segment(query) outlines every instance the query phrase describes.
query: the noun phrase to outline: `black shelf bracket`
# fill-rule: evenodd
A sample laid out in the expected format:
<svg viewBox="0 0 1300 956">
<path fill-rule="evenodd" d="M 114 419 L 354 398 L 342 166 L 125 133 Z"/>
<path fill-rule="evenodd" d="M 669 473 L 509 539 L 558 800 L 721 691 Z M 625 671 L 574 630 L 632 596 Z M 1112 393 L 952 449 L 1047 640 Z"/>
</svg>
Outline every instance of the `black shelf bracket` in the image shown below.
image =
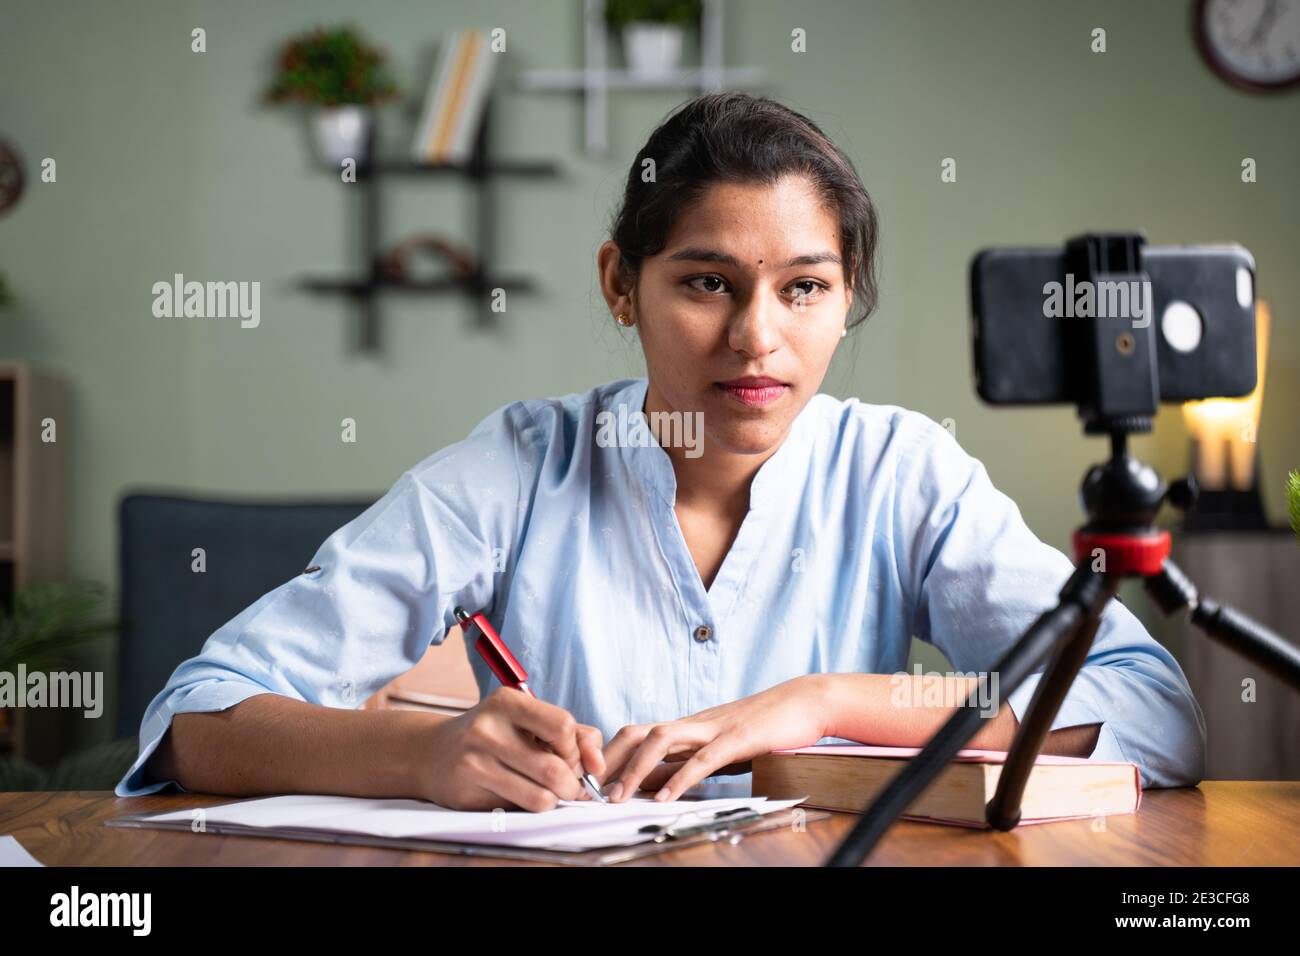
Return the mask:
<svg viewBox="0 0 1300 956">
<path fill-rule="evenodd" d="M 495 180 L 502 176 L 546 177 L 560 175 L 557 164 L 545 161 L 495 161 L 491 159 L 491 123 L 493 98 L 486 101 L 469 160 L 463 163 L 425 164 L 409 160 L 387 160 L 376 156 L 376 125 L 371 122 L 366 163 L 357 165 L 357 183 L 362 187 L 361 234 L 365 270 L 360 277 L 304 277 L 299 285 L 310 292 L 345 295 L 357 303 L 360 319 L 358 347 L 361 352 L 375 352 L 380 348 L 381 330 L 378 297 L 380 292 L 390 290 L 418 294 L 456 293 L 468 296 L 478 304 L 476 326 L 481 329 L 494 329 L 500 314 L 493 310 L 495 290 L 529 292 L 536 286 L 529 278 L 496 274 L 490 269 L 496 258 L 496 218 L 498 210 Z M 395 279 L 383 273 L 383 179 L 396 175 L 457 175 L 467 178 L 475 191 L 474 230 L 474 271 L 471 275 L 420 279 Z"/>
</svg>

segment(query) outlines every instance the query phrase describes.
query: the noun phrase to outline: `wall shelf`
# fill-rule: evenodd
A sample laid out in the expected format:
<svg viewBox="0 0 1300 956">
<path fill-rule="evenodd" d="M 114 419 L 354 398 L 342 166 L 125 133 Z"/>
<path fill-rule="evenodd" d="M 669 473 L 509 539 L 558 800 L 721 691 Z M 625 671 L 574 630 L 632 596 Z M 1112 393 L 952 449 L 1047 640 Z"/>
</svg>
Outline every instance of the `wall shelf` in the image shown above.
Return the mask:
<svg viewBox="0 0 1300 956">
<path fill-rule="evenodd" d="M 487 100 L 470 161 L 463 163 L 426 164 L 407 159 L 378 157 L 357 167 L 357 184 L 362 190 L 362 241 L 366 269 L 358 276 L 302 276 L 298 286 L 315 294 L 344 295 L 358 304 L 361 310 L 360 351 L 375 352 L 380 346 L 380 322 L 377 299 L 381 293 L 394 292 L 409 294 L 460 294 L 479 301 L 478 323 L 479 327 L 494 327 L 498 314 L 492 311 L 493 290 L 527 293 L 537 288 L 529 277 L 497 274 L 494 270 L 496 199 L 493 186 L 498 177 L 553 177 L 561 174 L 558 164 L 548 161 L 490 159 L 489 135 L 493 100 Z M 478 269 L 467 277 L 454 275 L 398 279 L 385 275 L 379 267 L 384 254 L 382 235 L 382 184 L 388 177 L 460 176 L 468 180 L 475 193 L 475 243 L 470 251 Z M 374 156 L 374 134 L 369 155 Z"/>
<path fill-rule="evenodd" d="M 762 69 L 747 67 L 735 67 L 707 70 L 702 68 L 680 69 L 658 75 L 645 75 L 625 69 L 599 70 L 578 70 L 566 69 L 530 71 L 521 78 L 521 85 L 531 91 L 583 91 L 599 85 L 611 91 L 642 91 L 688 89 L 721 89 L 728 85 L 741 85 L 760 82 L 764 75 Z"/>
<path fill-rule="evenodd" d="M 524 161 L 494 160 L 482 164 L 468 163 L 429 164 L 397 159 L 382 159 L 358 166 L 358 179 L 376 175 L 460 175 L 472 177 L 489 176 L 559 176 L 558 164 L 547 161 Z"/>
<path fill-rule="evenodd" d="M 497 288 L 502 288 L 508 291 L 532 291 L 537 287 L 532 280 L 522 277 L 481 276 L 464 279 L 449 276 L 420 279 L 395 279 L 383 277 L 353 279 L 321 277 L 317 278 L 307 277 L 301 280 L 300 285 L 309 291 L 325 293 L 336 293 L 357 297 L 365 297 L 381 291 L 390 290 L 416 293 L 461 292 L 475 294 Z"/>
<path fill-rule="evenodd" d="M 521 72 L 518 80 L 521 90 L 541 92 L 578 92 L 584 97 L 586 151 L 593 156 L 602 156 L 608 151 L 609 97 L 610 92 L 690 90 L 702 93 L 720 91 L 728 87 L 753 86 L 765 81 L 764 71 L 755 67 L 723 67 L 723 0 L 702 0 L 700 66 L 696 68 L 683 68 L 660 74 L 647 75 L 624 69 L 607 69 L 609 38 L 605 17 L 605 0 L 585 0 L 584 23 L 585 68 L 581 69 L 538 69 Z"/>
</svg>

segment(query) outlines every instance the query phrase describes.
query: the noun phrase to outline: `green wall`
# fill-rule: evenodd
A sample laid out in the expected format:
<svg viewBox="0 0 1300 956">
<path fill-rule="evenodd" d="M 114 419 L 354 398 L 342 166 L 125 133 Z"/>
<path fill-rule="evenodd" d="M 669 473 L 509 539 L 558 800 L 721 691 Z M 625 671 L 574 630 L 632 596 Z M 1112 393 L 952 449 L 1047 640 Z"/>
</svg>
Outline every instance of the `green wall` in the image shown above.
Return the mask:
<svg viewBox="0 0 1300 956">
<path fill-rule="evenodd" d="M 583 155 L 581 102 L 571 95 L 520 93 L 513 77 L 523 69 L 581 64 L 581 4 L 576 0 L 451 2 L 93 2 L 0 2 L 0 134 L 20 147 L 31 170 L 46 156 L 57 159 L 58 183 L 35 183 L 0 225 L 0 265 L 18 301 L 0 316 L 0 355 L 44 364 L 71 382 L 70 572 L 116 584 L 115 504 L 127 488 L 164 487 L 219 494 L 381 494 L 403 471 L 509 400 L 570 392 L 643 370 L 635 340 L 617 332 L 599 297 L 593 263 L 628 164 L 647 133 L 681 97 L 646 93 L 615 94 L 608 157 Z M 1282 521 L 1284 472 L 1300 464 L 1297 382 L 1300 271 L 1296 267 L 1300 93 L 1268 98 L 1237 93 L 1208 72 L 1191 42 L 1189 2 L 1064 4 L 1025 2 L 728 2 L 727 60 L 767 70 L 763 91 L 815 118 L 852 156 L 882 211 L 882 308 L 846 343 L 822 390 L 954 418 L 960 442 L 982 460 L 1040 537 L 1061 548 L 1077 518 L 1076 488 L 1086 465 L 1105 454 L 1100 439 L 1082 439 L 1072 409 L 993 411 L 977 402 L 971 385 L 966 267 L 974 250 L 992 244 L 1052 244 L 1086 228 L 1145 228 L 1152 243 L 1236 240 L 1256 255 L 1259 295 L 1273 304 L 1275 329 L 1260 437 L 1268 511 Z M 356 264 L 359 197 L 313 165 L 302 119 L 259 102 L 278 43 L 306 27 L 352 21 L 388 51 L 406 100 L 382 113 L 393 148 L 404 148 L 438 39 L 453 26 L 504 26 L 508 39 L 494 133 L 502 155 L 558 159 L 562 179 L 502 183 L 499 235 L 501 266 L 539 279 L 539 294 L 513 296 L 499 331 L 475 331 L 470 304 L 453 298 L 386 298 L 383 353 L 373 358 L 352 353 L 353 313 L 344 301 L 306 295 L 294 286 L 302 272 L 335 272 Z M 150 287 L 178 272 L 198 279 L 261 281 L 261 325 L 152 317 Z M 468 227 L 469 195 L 453 181 L 403 181 L 389 192 L 388 239 L 428 226 L 459 232 Z M 1175 408 L 1134 449 L 1171 477 L 1185 469 L 1186 436 Z M 1240 183 L 1240 159 L 1257 159 L 1259 182 Z M 1108 53 L 1089 52 L 1091 28 L 1107 29 Z M 340 442 L 341 418 L 357 419 L 358 443 Z M 942 158 L 957 159 L 957 183 L 939 182 Z M 207 30 L 207 53 L 190 52 L 190 29 Z M 790 31 L 807 31 L 808 53 L 790 52 Z M 482 367 L 494 368 L 498 383 L 484 388 Z"/>
</svg>

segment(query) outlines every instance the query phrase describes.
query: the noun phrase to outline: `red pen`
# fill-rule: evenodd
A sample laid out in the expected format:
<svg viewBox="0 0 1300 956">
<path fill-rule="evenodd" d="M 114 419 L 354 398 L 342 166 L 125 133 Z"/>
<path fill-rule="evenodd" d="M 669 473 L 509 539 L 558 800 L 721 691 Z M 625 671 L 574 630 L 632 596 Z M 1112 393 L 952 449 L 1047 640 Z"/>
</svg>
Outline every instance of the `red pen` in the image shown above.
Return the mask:
<svg viewBox="0 0 1300 956">
<path fill-rule="evenodd" d="M 474 642 L 474 647 L 503 685 L 523 691 L 534 699 L 538 699 L 527 683 L 527 674 L 523 666 L 514 656 L 482 612 L 471 615 L 460 605 L 454 609 L 454 614 L 467 638 L 472 635 L 471 627 L 476 628 L 480 634 Z M 598 784 L 591 773 L 585 772 L 579 775 L 579 779 L 593 799 L 606 804 L 607 799 L 601 792 Z"/>
</svg>

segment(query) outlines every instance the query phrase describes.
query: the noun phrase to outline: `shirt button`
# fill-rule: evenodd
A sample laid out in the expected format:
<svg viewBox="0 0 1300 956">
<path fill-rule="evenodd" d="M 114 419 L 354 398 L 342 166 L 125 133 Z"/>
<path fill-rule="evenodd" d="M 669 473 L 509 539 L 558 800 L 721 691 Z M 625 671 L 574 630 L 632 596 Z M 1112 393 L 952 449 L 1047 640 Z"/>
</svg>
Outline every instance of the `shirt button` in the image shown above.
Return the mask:
<svg viewBox="0 0 1300 956">
<path fill-rule="evenodd" d="M 707 625 L 700 625 L 695 629 L 694 634 L 695 639 L 700 642 L 707 642 L 710 638 L 712 633 L 711 628 Z"/>
</svg>

